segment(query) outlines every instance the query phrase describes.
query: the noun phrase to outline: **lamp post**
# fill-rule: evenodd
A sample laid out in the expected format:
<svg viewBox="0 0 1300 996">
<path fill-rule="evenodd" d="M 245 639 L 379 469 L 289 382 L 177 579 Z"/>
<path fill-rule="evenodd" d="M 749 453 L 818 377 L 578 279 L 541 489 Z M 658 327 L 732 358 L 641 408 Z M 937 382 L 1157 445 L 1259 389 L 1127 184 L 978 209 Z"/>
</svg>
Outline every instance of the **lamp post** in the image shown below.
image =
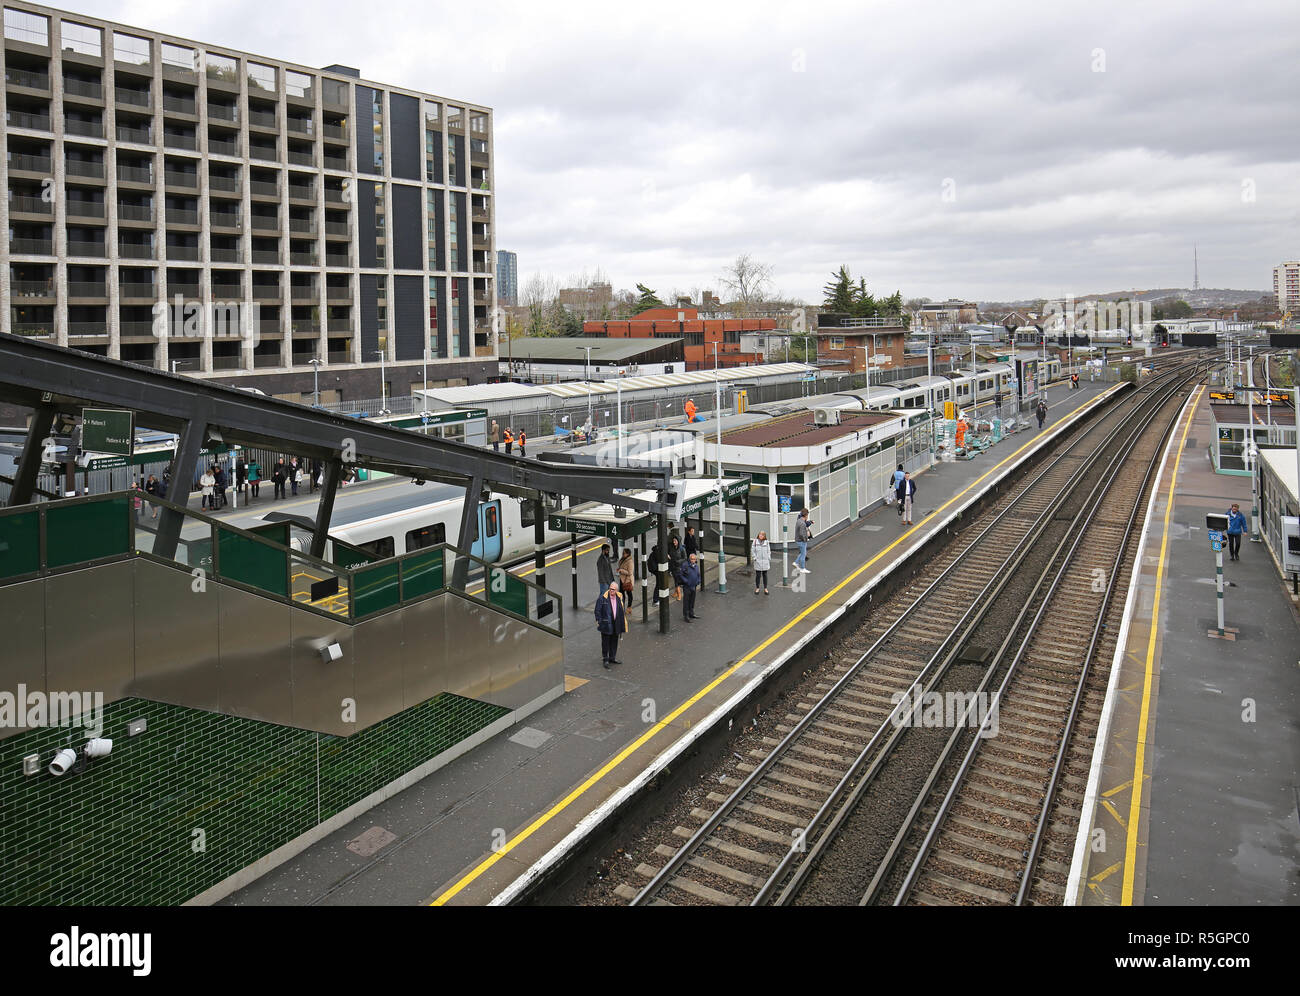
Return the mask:
<svg viewBox="0 0 1300 996">
<path fill-rule="evenodd" d="M 622 425 L 621 392 L 621 380 L 615 377 L 616 389 L 617 425 L 617 447 L 618 465 L 622 467 L 624 458 L 623 430 Z"/>
<path fill-rule="evenodd" d="M 717 445 L 716 464 L 718 495 L 719 541 L 718 555 L 719 575 L 718 593 L 727 594 L 724 548 L 725 506 L 722 465 L 721 396 L 717 348 L 718 344 L 714 341 L 713 345 L 715 357 L 715 416 L 717 428 Z"/>
<path fill-rule="evenodd" d="M 584 381 L 587 385 L 588 403 L 588 424 L 590 425 L 592 421 L 592 397 L 590 389 L 589 371 L 590 363 L 590 356 L 593 349 L 598 351 L 600 347 L 589 346 L 584 346 L 574 347 L 580 351 L 585 351 L 584 376 Z"/>
<path fill-rule="evenodd" d="M 320 408 L 319 393 L 318 370 L 321 360 L 317 354 L 309 361 L 313 367 L 314 395 L 314 406 Z"/>
</svg>

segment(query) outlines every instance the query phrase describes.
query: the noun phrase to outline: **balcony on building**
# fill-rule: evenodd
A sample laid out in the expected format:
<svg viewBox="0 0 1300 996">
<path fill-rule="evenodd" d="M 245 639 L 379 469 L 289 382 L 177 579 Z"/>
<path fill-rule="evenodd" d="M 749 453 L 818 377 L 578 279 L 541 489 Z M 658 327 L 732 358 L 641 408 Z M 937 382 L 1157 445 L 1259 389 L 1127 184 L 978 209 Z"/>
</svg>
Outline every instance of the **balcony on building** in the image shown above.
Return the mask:
<svg viewBox="0 0 1300 996">
<path fill-rule="evenodd" d="M 8 97 L 6 109 L 6 129 L 26 129 L 44 132 L 52 131 L 50 101 L 46 99 L 14 95 Z"/>
<path fill-rule="evenodd" d="M 78 145 L 65 141 L 64 149 L 65 157 L 65 172 L 68 177 L 81 181 L 102 183 L 105 178 L 105 164 L 103 147 Z"/>
<path fill-rule="evenodd" d="M 15 335 L 48 339 L 54 335 L 55 327 L 55 310 L 52 306 L 36 305 L 14 302 L 10 309 L 10 332 Z"/>
<path fill-rule="evenodd" d="M 314 218 L 314 208 L 291 207 L 289 212 L 288 229 L 291 234 L 302 236 L 302 235 L 316 235 L 316 226 Z"/>
<path fill-rule="evenodd" d="M 118 240 L 118 253 L 122 258 L 131 259 L 156 259 L 153 232 L 143 231 L 136 232 L 124 230 L 119 227 Z"/>
<path fill-rule="evenodd" d="M 287 161 L 293 165 L 314 167 L 316 163 L 313 145 L 307 142 L 295 141 L 291 139 L 287 144 Z"/>
<path fill-rule="evenodd" d="M 327 170 L 349 171 L 349 153 L 347 149 L 334 147 L 326 145 L 323 151 L 322 167 Z"/>
<path fill-rule="evenodd" d="M 101 108 L 104 106 L 104 95 L 101 75 L 96 71 L 69 67 L 65 65 L 63 83 L 64 108 L 66 112 L 70 104 L 92 107 L 97 106 Z"/>
<path fill-rule="evenodd" d="M 137 114 L 126 111 L 117 111 L 115 122 L 115 133 L 118 141 L 146 145 L 153 145 L 152 118 L 141 114 Z"/>
<path fill-rule="evenodd" d="M 197 262 L 201 260 L 201 251 L 197 234 L 189 233 L 175 233 L 169 230 L 167 234 L 166 251 L 168 261 Z"/>
<path fill-rule="evenodd" d="M 243 368 L 242 355 L 242 343 L 240 339 L 214 338 L 212 342 L 212 367 L 213 371 L 224 370 L 237 370 Z"/>
<path fill-rule="evenodd" d="M 319 300 L 319 289 L 313 276 L 306 274 L 292 274 L 290 282 L 290 300 L 295 303 L 310 303 Z"/>
<path fill-rule="evenodd" d="M 214 233 L 221 232 L 232 234 L 242 231 L 242 221 L 239 201 L 223 202 L 213 201 L 209 213 L 209 226 Z"/>
<path fill-rule="evenodd" d="M 120 266 L 118 292 L 120 301 L 127 302 L 156 301 L 158 297 L 158 285 L 155 279 L 155 270 L 147 268 Z"/>
<path fill-rule="evenodd" d="M 325 213 L 324 232 L 326 239 L 350 241 L 351 233 L 347 212 L 342 211 L 327 211 Z"/>
<path fill-rule="evenodd" d="M 277 171 L 252 166 L 250 170 L 250 195 L 254 201 L 278 201 L 280 197 L 279 175 Z"/>
<path fill-rule="evenodd" d="M 266 301 L 281 302 L 283 295 L 278 273 L 262 271 L 252 271 L 252 296 L 255 301 Z"/>
<path fill-rule="evenodd" d="M 152 107 L 151 89 L 152 85 L 150 80 L 143 78 L 135 78 L 118 73 L 115 80 L 114 93 L 114 101 L 119 114 L 128 110 L 146 110 Z"/>
<path fill-rule="evenodd" d="M 73 264 L 67 267 L 67 290 L 69 302 L 92 303 L 107 303 L 108 296 L 107 267 L 101 266 L 86 266 Z"/>
<path fill-rule="evenodd" d="M 107 215 L 103 188 L 78 187 L 67 185 L 65 189 L 65 213 L 68 218 L 79 220 L 92 219 L 106 223 Z"/>
<path fill-rule="evenodd" d="M 51 303 L 56 300 L 55 275 L 54 264 L 15 263 L 10 265 L 10 290 L 11 300 L 32 304 Z"/>
<path fill-rule="evenodd" d="M 352 362 L 352 337 L 330 336 L 327 340 L 327 349 L 326 358 L 328 364 L 346 364 Z"/>
<path fill-rule="evenodd" d="M 214 263 L 242 263 L 242 256 L 241 237 L 233 235 L 224 235 L 213 233 L 210 237 L 210 260 Z"/>
<path fill-rule="evenodd" d="M 235 157 L 240 157 L 239 133 L 237 129 L 223 127 L 210 123 L 208 130 L 208 150 L 209 154 L 221 155 Z"/>
<path fill-rule="evenodd" d="M 66 232 L 66 250 L 69 257 L 85 257 L 104 258 L 108 255 L 105 240 L 105 229 L 101 227 L 97 228 L 68 224 Z"/>
<path fill-rule="evenodd" d="M 168 191 L 197 192 L 199 188 L 198 165 L 198 160 L 185 158 L 177 156 L 167 156 L 165 160 L 164 173 L 164 184 Z"/>
<path fill-rule="evenodd" d="M 9 194 L 9 216 L 11 220 L 42 222 L 51 221 L 54 213 L 54 203 L 46 194 L 52 194 L 52 189 L 20 178 L 10 179 Z"/>
<path fill-rule="evenodd" d="M 253 353 L 254 369 L 281 367 L 282 363 L 282 341 L 278 339 L 270 339 L 262 338 L 254 348 Z"/>
<path fill-rule="evenodd" d="M 168 301 L 173 300 L 178 293 L 186 300 L 196 300 L 200 298 L 201 292 L 201 271 L 193 268 L 177 267 L 168 266 L 166 270 L 167 290 Z"/>
<path fill-rule="evenodd" d="M 148 340 L 154 338 L 154 309 L 152 304 L 130 304 L 124 303 L 119 306 L 119 334 L 123 340 Z M 123 351 L 123 359 L 128 359 Z"/>
<path fill-rule="evenodd" d="M 248 154 L 250 159 L 271 162 L 279 161 L 278 145 L 275 139 L 254 134 L 250 132 L 248 139 Z"/>
<path fill-rule="evenodd" d="M 316 205 L 316 190 L 314 174 L 290 172 L 288 178 L 288 197 L 291 202 L 301 202 Z"/>
<path fill-rule="evenodd" d="M 211 291 L 213 300 L 230 301 L 243 301 L 243 274 L 241 270 L 226 270 L 214 268 L 211 271 Z"/>
<path fill-rule="evenodd" d="M 347 119 L 339 115 L 331 115 L 327 113 L 323 116 L 322 135 L 324 142 L 327 146 L 334 145 L 350 146 L 351 141 L 347 126 Z"/>
<path fill-rule="evenodd" d="M 326 293 L 327 301 L 331 303 L 350 304 L 353 300 L 351 277 L 344 274 L 329 274 L 326 279 Z"/>
<path fill-rule="evenodd" d="M 70 304 L 67 315 L 67 329 L 69 337 L 85 338 L 108 337 L 108 311 L 107 304 Z"/>
<path fill-rule="evenodd" d="M 148 154 L 131 152 L 118 148 L 117 153 L 117 164 L 116 171 L 118 183 L 122 185 L 153 188 L 155 183 L 154 157 Z"/>
<path fill-rule="evenodd" d="M 250 205 L 250 227 L 255 232 L 264 232 L 279 233 L 281 229 L 278 210 L 273 206 L 254 203 Z"/>
<path fill-rule="evenodd" d="M 153 199 L 151 194 L 139 194 L 121 189 L 118 194 L 117 213 L 118 225 L 127 227 L 150 228 L 154 227 Z"/>
<path fill-rule="evenodd" d="M 276 238 L 256 237 L 252 238 L 251 253 L 251 263 L 255 265 L 277 265 L 281 264 L 280 247 L 280 240 Z"/>
<path fill-rule="evenodd" d="M 5 79 L 7 92 L 16 96 L 50 97 L 51 91 L 48 59 L 36 58 L 20 52 L 10 51 L 6 53 Z"/>
<path fill-rule="evenodd" d="M 343 182 L 341 179 L 326 177 L 324 181 L 324 198 L 327 204 L 334 204 L 343 205 L 349 203 L 343 187 Z"/>
<path fill-rule="evenodd" d="M 238 203 L 242 201 L 241 178 L 241 166 L 231 164 L 208 162 L 208 181 L 210 197 L 214 199 L 220 198 L 224 201 L 232 200 Z"/>
<path fill-rule="evenodd" d="M 16 173 L 21 177 L 35 180 L 39 183 L 52 173 L 52 141 L 16 136 L 10 136 L 6 147 L 8 168 L 12 179 Z"/>
<path fill-rule="evenodd" d="M 165 83 L 163 88 L 162 103 L 164 117 L 192 123 L 197 120 L 198 114 L 197 102 L 194 89 Z"/>
<path fill-rule="evenodd" d="M 198 147 L 197 132 L 195 126 L 167 120 L 164 122 L 163 137 L 163 144 L 165 148 L 193 151 L 197 151 Z"/>
<path fill-rule="evenodd" d="M 294 266 L 318 266 L 319 260 L 316 250 L 316 242 L 308 240 L 291 239 L 289 248 L 290 256 L 290 264 Z"/>
</svg>

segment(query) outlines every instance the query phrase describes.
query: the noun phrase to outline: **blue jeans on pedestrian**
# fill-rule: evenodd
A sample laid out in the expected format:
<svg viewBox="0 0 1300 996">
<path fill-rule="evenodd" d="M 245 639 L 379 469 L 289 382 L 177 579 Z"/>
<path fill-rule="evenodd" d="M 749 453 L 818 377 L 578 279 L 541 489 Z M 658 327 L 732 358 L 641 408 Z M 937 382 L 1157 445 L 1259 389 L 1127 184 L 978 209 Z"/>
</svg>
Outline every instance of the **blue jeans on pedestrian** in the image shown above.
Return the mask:
<svg viewBox="0 0 1300 996">
<path fill-rule="evenodd" d="M 796 559 L 796 566 L 801 569 L 804 569 L 807 553 L 807 549 L 808 545 L 807 541 L 797 541 L 797 545 L 799 549 L 799 553 Z"/>
</svg>

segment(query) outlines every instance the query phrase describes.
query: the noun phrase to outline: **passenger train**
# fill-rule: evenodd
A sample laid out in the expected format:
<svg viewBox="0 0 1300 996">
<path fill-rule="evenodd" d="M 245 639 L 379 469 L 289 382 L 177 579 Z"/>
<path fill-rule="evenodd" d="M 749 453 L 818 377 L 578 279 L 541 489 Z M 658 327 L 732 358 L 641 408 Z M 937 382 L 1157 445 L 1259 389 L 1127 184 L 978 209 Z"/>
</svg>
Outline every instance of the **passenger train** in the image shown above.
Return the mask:
<svg viewBox="0 0 1300 996">
<path fill-rule="evenodd" d="M 862 410 L 901 408 L 940 410 L 945 402 L 952 401 L 963 408 L 1004 399 L 1031 397 L 1041 382 L 1052 383 L 1063 380 L 1062 364 L 1059 358 L 1016 357 L 1013 361 L 977 367 L 973 375 L 969 369 L 936 376 L 924 376 L 906 381 L 872 385 L 869 390 L 839 391 L 831 397 L 843 400 L 819 402 L 818 407 L 835 407 Z"/>
</svg>

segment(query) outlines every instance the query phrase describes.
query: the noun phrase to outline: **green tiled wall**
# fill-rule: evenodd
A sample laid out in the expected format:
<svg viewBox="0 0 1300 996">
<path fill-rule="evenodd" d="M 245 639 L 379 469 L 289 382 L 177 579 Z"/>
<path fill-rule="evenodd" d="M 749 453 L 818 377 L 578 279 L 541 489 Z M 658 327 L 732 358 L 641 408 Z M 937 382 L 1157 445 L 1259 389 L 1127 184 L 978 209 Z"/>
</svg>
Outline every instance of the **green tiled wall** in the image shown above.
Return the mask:
<svg viewBox="0 0 1300 996">
<path fill-rule="evenodd" d="M 104 736 L 114 739 L 114 751 L 79 775 L 52 776 L 45 770 L 56 748 L 80 746 L 87 739 L 83 729 L 37 729 L 0 742 L 0 904 L 152 905 L 177 904 L 189 899 L 507 714 L 508 709 L 444 693 L 347 738 L 327 735 L 139 699 L 127 699 L 105 706 Z M 39 753 L 42 772 L 29 776 L 22 774 L 22 757 Z M 146 733 L 128 739 L 125 724 L 141 716 L 149 721 Z M 196 828 L 204 831 L 204 850 L 195 850 Z"/>
</svg>

